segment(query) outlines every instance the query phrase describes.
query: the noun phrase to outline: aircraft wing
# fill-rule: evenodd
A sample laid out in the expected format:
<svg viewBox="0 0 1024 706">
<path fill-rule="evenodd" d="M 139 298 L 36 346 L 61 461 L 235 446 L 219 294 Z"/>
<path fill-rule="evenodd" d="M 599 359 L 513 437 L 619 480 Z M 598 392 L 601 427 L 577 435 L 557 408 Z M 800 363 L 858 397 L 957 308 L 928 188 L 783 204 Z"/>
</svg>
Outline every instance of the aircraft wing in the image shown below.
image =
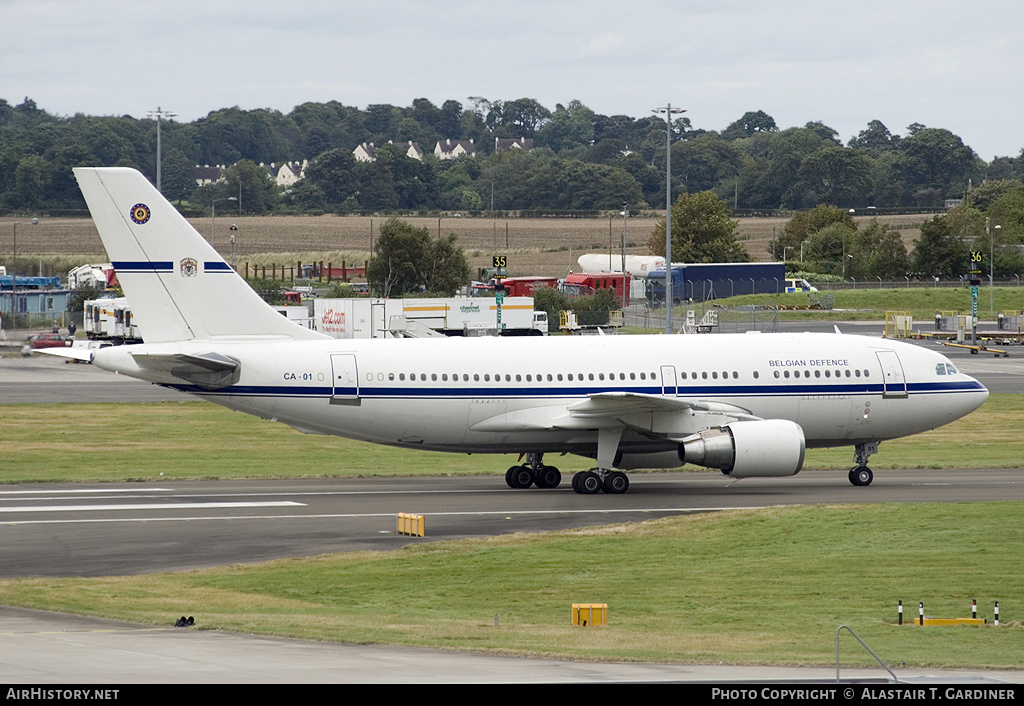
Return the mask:
<svg viewBox="0 0 1024 706">
<path fill-rule="evenodd" d="M 584 418 L 619 417 L 631 414 L 647 412 L 654 413 L 665 413 L 690 411 L 695 412 L 708 412 L 733 416 L 743 419 L 761 419 L 751 414 L 750 410 L 732 404 L 711 400 L 696 400 L 688 398 L 668 397 L 627 392 L 608 392 L 591 395 L 586 399 L 568 406 L 567 411 L 572 418 Z"/>
<path fill-rule="evenodd" d="M 751 411 L 725 402 L 661 396 L 627 392 L 608 392 L 595 394 L 567 406 L 543 406 L 509 412 L 479 421 L 470 428 L 475 431 L 531 431 L 561 429 L 630 428 L 662 434 L 693 433 L 679 429 L 702 429 L 715 423 L 745 420 L 760 420 Z M 680 427 L 676 422 L 683 416 L 693 419 Z"/>
</svg>

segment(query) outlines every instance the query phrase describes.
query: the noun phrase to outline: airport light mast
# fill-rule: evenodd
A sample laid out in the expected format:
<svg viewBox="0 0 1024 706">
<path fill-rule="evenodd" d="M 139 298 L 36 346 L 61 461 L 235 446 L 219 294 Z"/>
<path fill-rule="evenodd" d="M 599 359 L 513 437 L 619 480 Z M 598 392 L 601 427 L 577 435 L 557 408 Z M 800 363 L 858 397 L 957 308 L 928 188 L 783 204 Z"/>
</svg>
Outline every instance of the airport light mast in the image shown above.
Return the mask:
<svg viewBox="0 0 1024 706">
<path fill-rule="evenodd" d="M 671 129 L 672 115 L 684 113 L 686 109 L 672 109 L 670 103 L 664 108 L 652 109 L 656 113 L 664 113 L 666 117 L 667 139 L 666 162 L 666 221 L 665 278 L 666 334 L 672 334 L 673 330 L 672 323 L 672 301 L 673 297 L 671 264 L 672 260 L 671 216 Z"/>
<path fill-rule="evenodd" d="M 147 117 L 156 117 L 157 123 L 157 151 L 156 174 L 156 189 L 162 193 L 162 156 L 161 133 L 161 119 L 165 117 L 168 118 L 174 117 L 178 114 L 170 111 L 164 111 L 159 107 L 154 111 L 148 111 Z"/>
</svg>

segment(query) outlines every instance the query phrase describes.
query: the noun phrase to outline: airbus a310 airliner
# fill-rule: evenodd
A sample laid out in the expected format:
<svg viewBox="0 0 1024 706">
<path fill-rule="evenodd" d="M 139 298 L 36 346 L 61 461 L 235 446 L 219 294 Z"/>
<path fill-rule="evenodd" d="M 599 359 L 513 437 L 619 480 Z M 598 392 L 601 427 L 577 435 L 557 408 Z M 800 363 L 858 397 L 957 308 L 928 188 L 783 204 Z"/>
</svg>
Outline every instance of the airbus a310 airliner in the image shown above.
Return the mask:
<svg viewBox="0 0 1024 706">
<path fill-rule="evenodd" d="M 554 488 L 562 481 L 559 470 L 543 462 L 545 454 L 576 454 L 596 460 L 596 468 L 575 474 L 571 483 L 577 494 L 624 493 L 629 485 L 624 469 L 679 467 L 686 463 L 717 469 L 732 478 L 796 475 L 808 447 L 854 446 L 856 464 L 848 476 L 854 485 L 870 485 L 873 475 L 867 464 L 879 443 L 939 427 L 976 410 L 989 396 L 986 388 L 936 352 L 890 340 L 835 334 L 727 334 L 723 335 L 336 340 L 294 324 L 269 307 L 138 171 L 124 168 L 76 168 L 75 174 L 145 342 L 88 352 L 99 368 L 188 392 L 232 409 L 278 421 L 304 432 L 336 435 L 394 446 L 463 453 L 519 453 L 526 463 L 509 468 L 505 480 L 512 488 Z"/>
</svg>

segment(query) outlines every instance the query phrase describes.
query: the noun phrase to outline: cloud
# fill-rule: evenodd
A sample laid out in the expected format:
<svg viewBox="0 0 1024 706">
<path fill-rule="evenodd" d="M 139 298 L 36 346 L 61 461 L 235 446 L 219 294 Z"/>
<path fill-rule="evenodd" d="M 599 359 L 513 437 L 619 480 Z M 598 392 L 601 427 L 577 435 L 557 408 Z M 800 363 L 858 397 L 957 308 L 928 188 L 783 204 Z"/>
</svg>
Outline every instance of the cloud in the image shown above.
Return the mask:
<svg viewBox="0 0 1024 706">
<path fill-rule="evenodd" d="M 578 48 L 577 55 L 584 57 L 590 57 L 613 56 L 621 54 L 625 45 L 626 41 L 622 35 L 611 33 L 605 33 L 594 37 Z"/>
</svg>

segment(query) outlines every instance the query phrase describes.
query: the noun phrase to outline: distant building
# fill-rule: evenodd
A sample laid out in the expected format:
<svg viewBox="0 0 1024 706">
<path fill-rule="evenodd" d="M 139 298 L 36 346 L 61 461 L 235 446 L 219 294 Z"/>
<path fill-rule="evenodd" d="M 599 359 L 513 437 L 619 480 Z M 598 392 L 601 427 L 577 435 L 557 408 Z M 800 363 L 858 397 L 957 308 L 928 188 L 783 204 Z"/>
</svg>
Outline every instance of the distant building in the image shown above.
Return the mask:
<svg viewBox="0 0 1024 706">
<path fill-rule="evenodd" d="M 534 146 L 534 140 L 531 138 L 521 138 L 515 139 L 495 138 L 495 151 L 502 151 L 512 149 L 532 150 Z"/>
<path fill-rule="evenodd" d="M 67 302 L 70 291 L 60 287 L 60 277 L 26 276 L 18 275 L 16 292 L 13 288 L 15 279 L 12 275 L 0 276 L 0 313 L 33 314 L 42 314 L 58 316 L 66 310 Z"/>
<path fill-rule="evenodd" d="M 354 158 L 358 161 L 363 162 L 371 162 L 375 160 L 375 156 L 376 148 L 373 143 L 366 143 L 364 142 L 355 148 L 353 151 Z"/>
<path fill-rule="evenodd" d="M 283 187 L 290 187 L 303 178 L 305 170 L 308 166 L 308 160 L 303 160 L 281 163 L 282 164 L 271 163 L 269 166 L 261 163 L 261 166 L 268 170 L 277 185 Z"/>
<path fill-rule="evenodd" d="M 220 182 L 223 178 L 223 172 L 225 167 L 222 165 L 212 167 L 208 165 L 201 166 L 196 165 L 194 173 L 194 178 L 198 186 L 204 186 Z"/>
<path fill-rule="evenodd" d="M 376 159 L 375 154 L 378 148 L 372 143 L 362 143 L 353 150 L 353 155 L 357 161 L 366 162 L 372 162 Z M 421 161 L 423 157 L 424 153 L 420 146 L 415 142 L 394 142 L 389 139 L 388 144 L 392 144 L 397 147 L 403 150 L 408 158 L 415 159 Z"/>
<path fill-rule="evenodd" d="M 446 139 L 447 140 L 437 142 L 434 151 L 434 155 L 441 160 L 450 160 L 465 156 L 475 157 L 475 146 L 472 139 L 465 141 Z"/>
</svg>

